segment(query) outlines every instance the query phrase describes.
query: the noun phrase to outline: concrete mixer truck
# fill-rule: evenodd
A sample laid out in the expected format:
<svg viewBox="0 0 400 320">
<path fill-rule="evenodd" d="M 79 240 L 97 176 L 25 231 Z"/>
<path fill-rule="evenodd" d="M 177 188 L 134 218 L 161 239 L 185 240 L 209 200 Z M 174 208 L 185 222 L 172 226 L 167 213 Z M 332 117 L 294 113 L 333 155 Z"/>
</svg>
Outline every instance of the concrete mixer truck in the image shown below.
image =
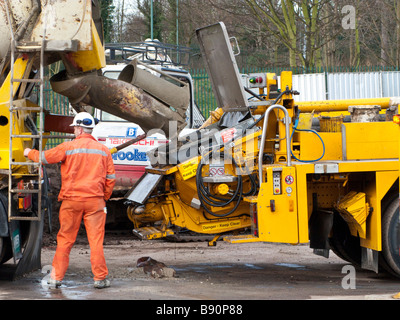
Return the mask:
<svg viewBox="0 0 400 320">
<path fill-rule="evenodd" d="M 70 117 L 51 114 L 43 108 L 44 90 L 44 83 L 46 79 L 46 66 L 61 60 L 65 69 L 50 79 L 53 91 L 68 97 L 73 108 L 78 112 L 90 107 L 99 109 L 133 123 L 139 123 L 145 135 L 151 130 L 158 129 L 163 131 L 168 139 L 170 134 L 186 126 L 186 110 L 189 104 L 190 94 L 188 85 L 176 78 L 165 80 L 137 67 L 137 63 L 132 63 L 121 74 L 120 79 L 111 79 L 103 76 L 101 71 L 106 65 L 103 31 L 98 0 L 45 1 L 35 0 L 5 1 L 0 2 L 0 195 L 0 263 L 3 268 L 5 263 L 13 258 L 13 263 L 8 265 L 13 278 L 40 267 L 40 256 L 44 219 L 50 205 L 48 199 L 49 184 L 45 168 L 40 161 L 36 163 L 28 161 L 23 155 L 23 150 L 28 147 L 43 151 L 48 140 L 58 137 L 54 132 L 70 133 Z M 40 87 L 37 101 L 33 101 L 31 93 L 35 85 Z M 170 131 L 170 123 L 175 129 Z"/>
</svg>

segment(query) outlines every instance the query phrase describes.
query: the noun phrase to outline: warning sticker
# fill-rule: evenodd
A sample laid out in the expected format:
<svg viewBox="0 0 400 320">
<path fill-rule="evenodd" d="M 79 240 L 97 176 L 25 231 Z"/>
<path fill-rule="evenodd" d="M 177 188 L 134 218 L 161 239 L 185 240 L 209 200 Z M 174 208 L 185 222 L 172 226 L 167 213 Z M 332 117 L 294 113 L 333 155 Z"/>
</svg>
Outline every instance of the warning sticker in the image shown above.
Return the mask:
<svg viewBox="0 0 400 320">
<path fill-rule="evenodd" d="M 289 175 L 285 177 L 285 183 L 289 185 L 293 184 L 294 180 L 294 177 L 290 175 Z"/>
<path fill-rule="evenodd" d="M 183 180 L 187 180 L 195 176 L 196 174 L 199 161 L 199 158 L 193 158 L 195 159 L 191 159 L 188 161 L 183 163 L 178 167 L 181 174 L 183 178 Z"/>
<path fill-rule="evenodd" d="M 209 172 L 211 177 L 212 176 L 218 176 L 225 175 L 225 171 L 224 167 L 210 167 Z"/>
<path fill-rule="evenodd" d="M 221 135 L 223 143 L 226 143 L 233 139 L 236 132 L 237 132 L 236 128 L 232 128 L 225 130 L 221 132 Z"/>
<path fill-rule="evenodd" d="M 241 226 L 241 221 L 239 220 L 235 220 L 231 221 L 222 222 L 214 223 L 210 223 L 202 225 L 202 231 L 206 232 L 210 231 L 214 231 L 223 229 L 236 228 Z"/>
</svg>

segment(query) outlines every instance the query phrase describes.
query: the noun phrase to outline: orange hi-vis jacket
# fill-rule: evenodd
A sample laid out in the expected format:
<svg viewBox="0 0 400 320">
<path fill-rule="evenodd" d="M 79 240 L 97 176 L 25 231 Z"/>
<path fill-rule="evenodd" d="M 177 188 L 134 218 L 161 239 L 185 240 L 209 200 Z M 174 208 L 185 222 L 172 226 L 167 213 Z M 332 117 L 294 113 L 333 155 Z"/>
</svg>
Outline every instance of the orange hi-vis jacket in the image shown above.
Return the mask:
<svg viewBox="0 0 400 320">
<path fill-rule="evenodd" d="M 111 154 L 108 148 L 100 143 L 91 134 L 83 133 L 72 141 L 65 142 L 54 148 L 42 152 L 42 164 L 51 164 L 61 162 L 61 170 L 62 184 L 58 199 L 60 201 L 67 199 L 78 201 L 83 201 L 88 198 L 102 198 L 107 201 L 111 196 L 115 183 L 115 170 Z M 35 162 L 39 162 L 39 151 L 35 150 L 31 150 L 28 155 L 28 158 Z"/>
</svg>

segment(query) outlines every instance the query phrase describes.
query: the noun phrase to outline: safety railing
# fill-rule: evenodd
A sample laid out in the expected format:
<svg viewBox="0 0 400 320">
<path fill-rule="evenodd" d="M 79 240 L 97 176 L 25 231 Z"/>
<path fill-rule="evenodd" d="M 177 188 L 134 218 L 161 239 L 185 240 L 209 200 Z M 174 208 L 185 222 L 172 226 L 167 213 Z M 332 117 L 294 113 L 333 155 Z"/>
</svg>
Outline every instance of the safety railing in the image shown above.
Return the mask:
<svg viewBox="0 0 400 320">
<path fill-rule="evenodd" d="M 262 173 L 263 169 L 262 167 L 263 153 L 265 145 L 268 127 L 269 114 L 275 109 L 279 109 L 283 111 L 285 115 L 285 120 L 286 144 L 287 162 L 287 166 L 291 166 L 292 162 L 291 161 L 291 156 L 290 133 L 290 124 L 291 118 L 290 120 L 289 114 L 286 108 L 280 105 L 274 105 L 269 107 L 265 114 L 264 119 L 262 135 L 261 141 L 259 149 L 258 167 L 259 173 L 259 182 L 261 186 L 262 180 Z"/>
</svg>

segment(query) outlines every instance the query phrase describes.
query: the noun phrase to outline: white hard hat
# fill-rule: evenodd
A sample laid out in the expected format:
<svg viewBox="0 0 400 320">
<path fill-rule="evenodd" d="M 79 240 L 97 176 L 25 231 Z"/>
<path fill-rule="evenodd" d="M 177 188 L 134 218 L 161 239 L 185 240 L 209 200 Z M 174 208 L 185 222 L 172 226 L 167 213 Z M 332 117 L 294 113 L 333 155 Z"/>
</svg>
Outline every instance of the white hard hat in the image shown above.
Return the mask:
<svg viewBox="0 0 400 320">
<path fill-rule="evenodd" d="M 97 123 L 96 124 L 95 120 L 89 113 L 85 112 L 80 112 L 74 117 L 73 122 L 70 126 L 78 126 L 86 128 L 94 128 L 94 127 Z"/>
</svg>

